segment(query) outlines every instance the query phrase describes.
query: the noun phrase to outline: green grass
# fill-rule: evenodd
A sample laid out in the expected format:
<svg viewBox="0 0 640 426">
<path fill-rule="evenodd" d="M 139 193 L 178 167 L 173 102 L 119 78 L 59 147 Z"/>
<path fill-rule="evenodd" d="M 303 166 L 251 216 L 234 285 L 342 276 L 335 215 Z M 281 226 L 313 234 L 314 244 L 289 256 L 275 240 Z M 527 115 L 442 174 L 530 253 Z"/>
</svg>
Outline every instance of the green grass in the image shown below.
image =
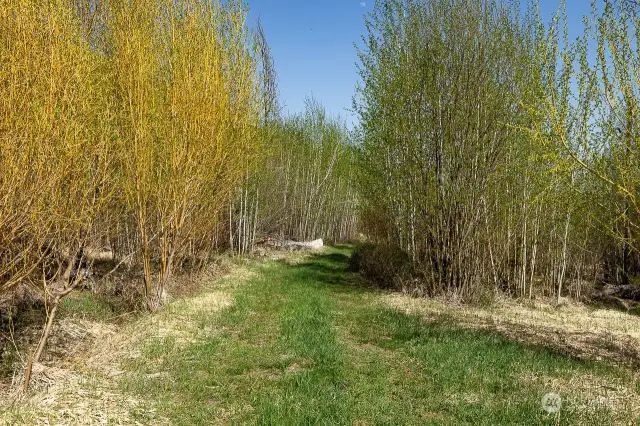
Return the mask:
<svg viewBox="0 0 640 426">
<path fill-rule="evenodd" d="M 71 295 L 63 300 L 60 306 L 60 317 L 71 317 L 97 321 L 105 321 L 114 316 L 114 310 L 107 300 L 97 295 L 87 292 L 80 292 Z"/>
<path fill-rule="evenodd" d="M 196 318 L 201 330 L 186 344 L 171 336 L 146 342 L 141 356 L 125 363 L 129 373 L 123 383 L 124 389 L 150 402 L 159 415 L 178 425 L 205 424 L 313 425 L 370 424 L 389 425 L 412 424 L 526 425 L 535 424 L 633 424 L 633 413 L 618 409 L 615 413 L 606 404 L 594 405 L 580 391 L 569 389 L 546 389 L 537 381 L 524 378 L 551 377 L 562 383 L 576 376 L 584 376 L 595 382 L 614 377 L 634 385 L 626 373 L 604 363 L 586 362 L 558 354 L 548 349 L 523 346 L 494 334 L 459 329 L 449 326 L 445 318 L 431 322 L 390 309 L 380 303 L 380 293 L 362 287 L 355 276 L 347 272 L 349 248 L 339 248 L 308 257 L 303 263 L 271 262 L 253 266 L 255 274 L 244 284 L 233 288 L 234 304 L 227 309 Z M 560 392 L 565 401 L 560 416 L 550 415 L 541 410 L 540 399 L 547 392 Z M 147 414 L 139 413 L 138 421 L 151 422 Z"/>
</svg>

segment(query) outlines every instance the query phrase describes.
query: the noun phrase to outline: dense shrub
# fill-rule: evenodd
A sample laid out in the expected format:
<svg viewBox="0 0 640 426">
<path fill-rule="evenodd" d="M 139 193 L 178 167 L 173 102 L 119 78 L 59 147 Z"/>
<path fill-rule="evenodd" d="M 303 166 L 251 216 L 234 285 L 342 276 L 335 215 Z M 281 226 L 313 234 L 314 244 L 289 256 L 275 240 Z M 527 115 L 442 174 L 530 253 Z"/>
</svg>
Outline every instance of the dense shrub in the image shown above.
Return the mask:
<svg viewBox="0 0 640 426">
<path fill-rule="evenodd" d="M 379 245 L 368 243 L 363 243 L 357 245 L 350 259 L 350 267 L 352 271 L 357 272 L 363 277 L 378 286 L 385 289 L 402 290 L 413 280 L 414 273 L 411 260 L 405 252 L 394 247 L 386 245 Z"/>
<path fill-rule="evenodd" d="M 390 0 L 377 3 L 366 19 L 367 33 L 359 53 L 361 80 L 354 103 L 361 122 L 358 168 L 362 233 L 388 247 L 389 257 L 379 262 L 392 262 L 397 252 L 406 252 L 431 289 L 465 299 L 501 291 L 511 296 L 531 298 L 535 295 L 580 296 L 581 287 L 570 288 L 570 283 L 597 279 L 605 269 L 608 281 L 624 284 L 639 270 L 640 201 L 638 87 L 640 48 L 633 40 L 640 29 L 637 7 L 630 9 L 624 0 L 612 0 L 593 8 L 593 15 L 585 18 L 585 36 L 573 44 L 568 38 L 566 8 L 560 8 L 551 25 L 545 25 L 533 0 L 526 9 L 514 3 L 495 0 Z"/>
</svg>

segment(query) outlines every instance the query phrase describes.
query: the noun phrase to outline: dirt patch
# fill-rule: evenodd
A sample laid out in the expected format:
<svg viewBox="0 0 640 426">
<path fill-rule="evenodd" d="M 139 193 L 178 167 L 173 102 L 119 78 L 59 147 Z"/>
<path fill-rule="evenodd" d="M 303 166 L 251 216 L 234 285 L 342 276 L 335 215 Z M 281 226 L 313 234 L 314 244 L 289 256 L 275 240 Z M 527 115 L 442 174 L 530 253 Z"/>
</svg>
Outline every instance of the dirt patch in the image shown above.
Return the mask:
<svg viewBox="0 0 640 426">
<path fill-rule="evenodd" d="M 309 371 L 312 367 L 315 362 L 311 359 L 305 358 L 307 359 L 301 359 L 296 362 L 291 363 L 285 370 L 286 373 L 291 374 L 296 374 L 305 372 Z"/>
<path fill-rule="evenodd" d="M 260 380 L 267 380 L 274 381 L 280 379 L 282 375 L 280 371 L 275 369 L 267 369 L 253 368 L 243 374 L 244 376 Z"/>
</svg>

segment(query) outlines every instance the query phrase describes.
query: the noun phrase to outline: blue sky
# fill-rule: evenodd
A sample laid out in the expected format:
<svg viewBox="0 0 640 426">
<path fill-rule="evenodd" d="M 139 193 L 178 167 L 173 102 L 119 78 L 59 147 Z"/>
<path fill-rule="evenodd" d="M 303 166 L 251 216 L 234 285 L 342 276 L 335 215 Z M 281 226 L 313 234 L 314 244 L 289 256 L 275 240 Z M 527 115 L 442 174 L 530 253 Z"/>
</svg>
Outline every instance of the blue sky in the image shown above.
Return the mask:
<svg viewBox="0 0 640 426">
<path fill-rule="evenodd" d="M 305 96 L 313 94 L 331 114 L 342 116 L 351 128 L 356 120 L 349 111 L 355 87 L 359 79 L 356 66 L 357 58 L 354 42 L 359 43 L 365 31 L 363 15 L 372 9 L 374 0 L 310 0 L 304 1 L 282 0 L 245 0 L 250 9 L 249 24 L 253 25 L 259 15 L 273 53 L 279 78 L 280 100 L 284 107 L 284 114 L 303 111 Z M 590 0 L 566 0 L 571 36 L 575 37 L 581 33 L 582 16 L 590 11 Z M 558 0 L 540 0 L 541 12 L 548 21 L 557 8 Z"/>
</svg>

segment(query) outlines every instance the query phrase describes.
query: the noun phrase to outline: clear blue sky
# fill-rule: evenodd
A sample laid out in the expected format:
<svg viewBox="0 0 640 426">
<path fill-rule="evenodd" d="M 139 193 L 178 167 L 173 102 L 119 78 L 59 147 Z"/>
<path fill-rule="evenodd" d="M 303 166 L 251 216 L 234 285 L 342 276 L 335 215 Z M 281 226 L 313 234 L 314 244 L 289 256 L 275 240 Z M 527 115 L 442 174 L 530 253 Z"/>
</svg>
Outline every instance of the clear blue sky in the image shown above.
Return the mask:
<svg viewBox="0 0 640 426">
<path fill-rule="evenodd" d="M 371 10 L 374 2 L 370 0 L 312 0 L 304 1 L 282 0 L 245 0 L 250 9 L 249 24 L 253 25 L 259 15 L 272 50 L 279 78 L 280 100 L 284 107 L 284 114 L 303 111 L 305 96 L 313 94 L 327 109 L 332 114 L 340 114 L 351 127 L 356 119 L 346 110 L 350 110 L 355 86 L 359 79 L 356 66 L 357 58 L 354 42 L 359 43 L 365 31 L 363 15 Z M 566 0 L 572 38 L 579 35 L 582 27 L 582 16 L 590 11 L 590 0 Z M 558 0 L 540 0 L 541 10 L 545 20 L 550 20 L 558 5 Z"/>
</svg>

